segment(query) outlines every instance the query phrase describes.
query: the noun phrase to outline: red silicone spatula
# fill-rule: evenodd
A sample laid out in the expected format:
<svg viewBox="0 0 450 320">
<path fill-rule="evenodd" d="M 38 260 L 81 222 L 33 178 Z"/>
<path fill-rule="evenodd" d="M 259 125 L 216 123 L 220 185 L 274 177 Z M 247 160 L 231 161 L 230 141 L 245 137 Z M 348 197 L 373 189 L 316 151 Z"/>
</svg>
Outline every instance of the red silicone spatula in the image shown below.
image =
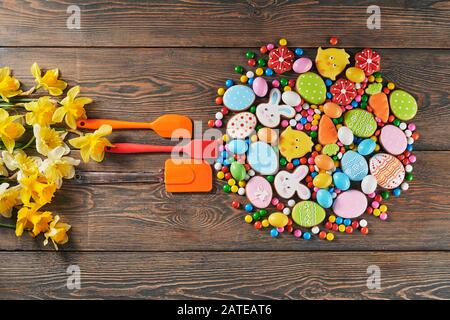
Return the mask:
<svg viewBox="0 0 450 320">
<path fill-rule="evenodd" d="M 114 147 L 107 147 L 106 151 L 112 153 L 120 153 L 124 154 L 129 153 L 173 153 L 171 152 L 179 153 L 181 152 L 186 154 L 190 157 L 196 159 L 217 159 L 219 142 L 218 140 L 198 140 L 194 139 L 189 141 L 186 145 L 165 146 L 144 144 L 124 143 L 114 143 Z"/>
</svg>

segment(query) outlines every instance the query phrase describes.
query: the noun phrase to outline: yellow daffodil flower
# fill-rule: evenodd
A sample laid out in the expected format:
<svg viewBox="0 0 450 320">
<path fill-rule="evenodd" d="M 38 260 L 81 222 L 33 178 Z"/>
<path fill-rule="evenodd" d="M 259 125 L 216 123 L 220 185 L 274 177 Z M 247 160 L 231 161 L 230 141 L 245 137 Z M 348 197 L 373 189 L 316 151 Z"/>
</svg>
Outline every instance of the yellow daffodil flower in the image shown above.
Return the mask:
<svg viewBox="0 0 450 320">
<path fill-rule="evenodd" d="M 0 176 L 8 176 L 9 174 L 4 162 L 2 158 L 0 158 Z"/>
<path fill-rule="evenodd" d="M 21 186 L 20 193 L 20 199 L 24 205 L 28 205 L 32 198 L 37 204 L 42 205 L 49 203 L 52 199 L 56 190 L 56 183 L 47 179 L 46 177 L 40 174 L 34 174 L 34 175 L 22 177 L 21 179 L 18 179 L 19 185 Z"/>
<path fill-rule="evenodd" d="M 95 162 L 100 162 L 104 160 L 105 147 L 109 146 L 112 147 L 113 145 L 104 136 L 111 134 L 113 128 L 109 125 L 102 125 L 99 129 L 92 133 L 88 133 L 83 136 L 75 138 L 69 140 L 69 143 L 74 147 L 80 150 L 82 159 L 86 164 L 91 157 Z"/>
<path fill-rule="evenodd" d="M 44 211 L 46 212 L 36 212 L 35 214 L 31 215 L 31 222 L 33 226 L 31 233 L 31 234 L 34 238 L 42 232 L 47 232 L 49 229 L 49 225 L 50 223 L 53 219 L 52 213 L 48 211 Z"/>
<path fill-rule="evenodd" d="M 14 206 L 18 205 L 20 203 L 19 198 L 19 187 L 17 186 L 9 188 L 9 184 L 7 183 L 2 183 L 0 186 L 0 215 L 1 215 L 6 218 L 11 218 L 12 214 L 12 210 Z"/>
<path fill-rule="evenodd" d="M 64 117 L 66 123 L 70 128 L 75 129 L 76 127 L 76 120 L 81 119 L 87 119 L 86 112 L 84 106 L 92 102 L 92 99 L 83 97 L 77 97 L 80 91 L 80 86 L 75 86 L 68 91 L 66 97 L 59 103 L 63 106 L 57 108 L 53 116 L 53 121 L 57 123 L 63 122 Z"/>
<path fill-rule="evenodd" d="M 33 132 L 36 139 L 36 149 L 41 155 L 47 156 L 50 151 L 58 147 L 63 147 L 65 154 L 70 153 L 70 148 L 64 143 L 64 139 L 68 132 L 62 131 L 56 131 L 55 129 L 37 124 L 33 125 Z"/>
<path fill-rule="evenodd" d="M 10 71 L 9 67 L 2 67 L 4 68 L 0 68 L 0 95 L 3 101 L 8 102 L 9 102 L 9 98 L 16 96 L 22 93 L 22 90 L 20 90 L 20 82 L 15 78 L 10 75 Z"/>
<path fill-rule="evenodd" d="M 33 204 L 33 205 L 29 207 L 25 206 L 20 209 L 17 214 L 16 230 L 15 232 L 17 237 L 20 237 L 23 233 L 24 230 L 29 230 L 33 228 L 33 224 L 31 220 L 33 216 L 34 215 L 35 215 L 40 206 L 36 204 Z"/>
<path fill-rule="evenodd" d="M 34 63 L 31 68 L 31 72 L 34 77 L 37 84 L 36 89 L 42 87 L 46 90 L 53 96 L 58 96 L 62 94 L 64 89 L 67 87 L 67 83 L 63 81 L 58 79 L 59 77 L 59 70 L 57 69 L 47 70 L 43 77 L 39 67 L 37 63 Z"/>
<path fill-rule="evenodd" d="M 67 233 L 70 229 L 71 227 L 69 224 L 65 223 L 59 222 L 60 218 L 57 214 L 53 220 L 50 224 L 49 229 L 49 231 L 44 234 L 45 238 L 44 242 L 44 246 L 48 244 L 49 237 L 52 241 L 54 245 L 56 250 L 58 250 L 58 248 L 57 244 L 62 244 L 60 245 L 67 243 L 69 239 Z"/>
<path fill-rule="evenodd" d="M 39 157 L 28 156 L 23 150 L 16 150 L 12 154 L 6 151 L 2 151 L 2 157 L 5 164 L 8 169 L 12 171 L 19 169 L 17 178 L 20 179 L 23 177 L 34 175 L 39 173 L 39 167 L 43 160 Z"/>
<path fill-rule="evenodd" d="M 25 130 L 22 124 L 15 121 L 23 116 L 17 115 L 13 116 L 9 116 L 9 114 L 5 109 L 0 109 L 0 137 L 7 150 L 12 153 L 15 145 L 15 140 L 24 134 Z"/>
<path fill-rule="evenodd" d="M 48 153 L 48 158 L 43 161 L 40 167 L 41 172 L 51 181 L 55 181 L 57 188 L 61 187 L 63 178 L 70 179 L 74 177 L 75 173 L 75 166 L 79 165 L 80 160 L 65 156 L 66 150 L 62 147 L 58 147 Z"/>
<path fill-rule="evenodd" d="M 43 97 L 41 97 L 37 100 L 24 104 L 25 109 L 31 112 L 27 112 L 25 116 L 26 122 L 29 126 L 30 125 L 38 124 L 42 126 L 47 126 L 53 123 L 52 120 L 53 115 L 56 108 L 55 104 L 48 95 Z"/>
</svg>

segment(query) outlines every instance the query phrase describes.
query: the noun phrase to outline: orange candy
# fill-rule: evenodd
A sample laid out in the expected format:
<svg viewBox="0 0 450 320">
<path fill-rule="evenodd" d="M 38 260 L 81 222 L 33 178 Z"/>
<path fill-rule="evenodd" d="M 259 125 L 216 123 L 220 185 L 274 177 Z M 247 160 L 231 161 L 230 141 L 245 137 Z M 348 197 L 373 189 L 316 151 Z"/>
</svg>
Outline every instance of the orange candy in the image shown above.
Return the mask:
<svg viewBox="0 0 450 320">
<path fill-rule="evenodd" d="M 321 154 L 323 155 L 319 155 L 314 158 L 315 163 L 319 169 L 326 170 L 330 170 L 334 168 L 334 163 L 331 157 L 327 156 L 329 155 Z"/>
<path fill-rule="evenodd" d="M 338 118 L 342 115 L 342 111 L 341 107 L 337 104 L 332 102 L 328 102 L 324 104 L 323 109 L 325 114 L 331 118 Z"/>
</svg>

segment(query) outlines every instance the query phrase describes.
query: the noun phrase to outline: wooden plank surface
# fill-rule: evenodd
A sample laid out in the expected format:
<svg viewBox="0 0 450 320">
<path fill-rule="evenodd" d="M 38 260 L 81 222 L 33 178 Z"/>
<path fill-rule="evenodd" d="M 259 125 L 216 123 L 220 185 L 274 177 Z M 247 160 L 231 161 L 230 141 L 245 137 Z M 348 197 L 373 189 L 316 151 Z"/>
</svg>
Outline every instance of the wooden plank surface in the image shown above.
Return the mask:
<svg viewBox="0 0 450 320">
<path fill-rule="evenodd" d="M 205 253 L 201 252 L 123 253 L 36 253 L 18 252 L 14 253 L 0 253 L 0 267 L 2 278 L 0 282 L 0 299 L 13 297 L 17 299 L 52 299 L 56 298 L 73 299 L 81 298 L 138 299 L 148 298 L 159 299 L 347 299 L 444 299 L 450 296 L 450 276 L 448 269 L 450 262 L 450 253 L 424 252 L 405 252 L 401 253 L 375 252 L 320 253 L 316 252 L 241 252 L 217 252 Z M 77 265 L 80 269 L 81 290 L 67 290 L 68 275 L 66 271 L 69 265 Z M 381 275 L 380 289 L 368 289 L 367 284 L 369 266 L 378 267 Z"/>
<path fill-rule="evenodd" d="M 246 47 L 260 45 L 262 41 L 269 41 L 274 35 L 287 37 L 295 46 L 314 47 L 324 45 L 331 35 L 339 37 L 341 46 L 400 48 L 450 48 L 450 6 L 448 1 L 420 0 L 413 1 L 393 0 L 376 1 L 381 11 L 381 30 L 371 30 L 367 29 L 367 20 L 371 14 L 367 12 L 368 7 L 375 3 L 368 1 L 336 0 L 306 1 L 266 1 L 190 0 L 180 1 L 154 0 L 150 1 L 130 0 L 125 1 L 93 0 L 76 1 L 56 0 L 45 1 L 33 0 L 22 1 L 12 0 L 4 0 L 0 5 L 3 26 L 0 30 L 0 46 L 70 46 L 83 47 L 100 46 L 171 47 L 175 46 L 192 47 Z M 80 11 L 81 20 L 80 29 L 69 30 L 66 23 L 71 14 L 67 12 L 69 5 L 77 5 Z"/>
<path fill-rule="evenodd" d="M 362 47 L 374 47 L 382 56 L 383 76 L 414 95 L 420 105 L 415 122 L 422 137 L 415 145 L 418 161 L 414 166 L 415 179 L 405 196 L 387 201 L 390 215 L 387 222 L 368 216 L 370 235 L 339 235 L 332 243 L 321 240 L 307 241 L 284 235 L 277 240 L 243 222 L 244 212 L 229 207 L 234 196 L 223 194 L 219 182 L 209 194 L 167 194 L 162 183 L 164 155 L 109 155 L 104 163 L 81 164 L 74 181 L 67 182 L 49 207 L 73 225 L 70 242 L 59 253 L 26 235 L 16 239 L 13 230 L 0 228 L 0 298 L 206 298 L 373 299 L 450 298 L 450 230 L 450 192 L 447 185 L 450 177 L 449 85 L 450 63 L 450 1 L 416 1 L 390 0 L 376 1 L 381 10 L 381 30 L 369 30 L 366 26 L 368 1 L 285 1 L 171 0 L 137 1 L 5 0 L 0 3 L 0 66 L 9 65 L 28 88 L 34 83 L 28 68 L 36 61 L 43 69 L 59 67 L 64 80 L 81 86 L 83 94 L 96 100 L 87 109 L 90 117 L 149 121 L 164 113 L 180 113 L 193 117 L 199 135 L 218 109 L 214 104 L 215 92 L 229 78 L 237 81 L 239 76 L 232 71 L 236 64 L 246 66 L 245 51 L 286 36 L 291 47 L 304 47 L 306 56 L 315 57 L 315 47 L 328 45 L 329 36 L 338 36 L 340 47 L 346 47 L 352 56 Z M 114 142 L 173 143 L 146 131 L 117 131 L 112 138 Z M 82 290 L 71 291 L 66 288 L 67 267 L 74 264 L 81 266 Z M 366 285 L 368 265 L 380 266 L 382 274 L 381 290 L 369 290 Z M 66 25 L 69 5 L 80 6 L 81 30 L 69 30 Z M 0 223 L 12 221 L 0 218 Z"/>
<path fill-rule="evenodd" d="M 245 65 L 244 49 L 220 49 L 184 48 L 138 49 L 134 48 L 114 49 L 61 48 L 49 50 L 32 48 L 2 48 L 0 52 L 2 64 L 10 66 L 27 88 L 34 84 L 29 70 L 32 63 L 36 60 L 42 68 L 61 67 L 62 77 L 72 84 L 78 83 L 82 88 L 82 93 L 96 101 L 87 107 L 89 117 L 149 121 L 166 112 L 186 114 L 196 121 L 201 121 L 198 132 L 205 131 L 207 120 L 211 119 L 218 110 L 214 103 L 216 88 L 223 86 L 226 79 L 231 78 L 238 82 L 238 75 L 232 70 L 236 64 Z M 379 51 L 382 56 L 383 72 L 386 78 L 396 83 L 398 87 L 407 90 L 418 98 L 419 112 L 414 120 L 421 134 L 421 138 L 414 147 L 420 150 L 450 150 L 450 132 L 447 127 L 450 116 L 449 94 L 450 84 L 447 78 L 450 73 L 450 56 L 447 50 L 407 50 L 383 49 Z M 163 143 L 156 135 L 145 130 L 128 132 L 120 131 L 115 136 L 118 140 L 148 143 Z M 307 56 L 315 56 L 315 50 L 306 50 Z M 353 55 L 357 50 L 349 50 Z"/>
<path fill-rule="evenodd" d="M 101 250 L 113 251 L 210 250 L 255 250 L 259 251 L 276 250 L 449 250 L 450 222 L 450 192 L 446 186 L 450 176 L 449 152 L 418 152 L 419 161 L 415 166 L 415 180 L 411 184 L 411 188 L 400 198 L 391 199 L 386 202 L 391 213 L 388 221 L 365 215 L 369 222 L 370 235 L 366 236 L 357 233 L 350 235 L 337 233 L 337 239 L 331 243 L 323 240 L 305 241 L 286 234 L 279 239 L 273 239 L 265 232 L 255 230 L 243 221 L 244 211 L 231 208 L 230 204 L 233 199 L 246 199 L 223 193 L 218 187 L 208 194 L 168 194 L 159 180 L 162 176 L 159 171 L 164 161 L 163 156 L 130 156 L 128 162 L 132 164 L 134 173 L 129 173 L 124 159 L 106 160 L 105 172 L 80 172 L 82 185 L 67 185 L 58 193 L 54 202 L 49 208 L 59 213 L 72 224 L 71 242 L 63 248 L 68 251 Z M 11 230 L 0 229 L 3 250 L 40 250 L 44 248 L 41 243 L 27 238 L 17 239 Z M 106 172 L 112 169 L 119 172 Z"/>
</svg>

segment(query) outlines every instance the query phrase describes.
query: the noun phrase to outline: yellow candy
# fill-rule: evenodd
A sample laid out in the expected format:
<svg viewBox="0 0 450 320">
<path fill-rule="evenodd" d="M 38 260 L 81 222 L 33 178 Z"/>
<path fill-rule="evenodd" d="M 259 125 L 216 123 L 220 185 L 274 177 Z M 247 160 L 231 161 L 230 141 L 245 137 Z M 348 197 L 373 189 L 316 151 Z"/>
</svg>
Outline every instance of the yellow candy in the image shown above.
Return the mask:
<svg viewBox="0 0 450 320">
<path fill-rule="evenodd" d="M 283 227 L 287 225 L 288 223 L 288 217 L 284 214 L 280 212 L 276 212 L 269 215 L 268 221 L 270 224 L 271 225 L 275 227 Z"/>
<path fill-rule="evenodd" d="M 246 185 L 246 181 L 240 180 L 242 181 L 238 181 L 240 182 L 238 183 L 240 187 L 245 187 Z"/>
<path fill-rule="evenodd" d="M 322 150 L 322 145 L 318 144 L 315 145 L 315 149 L 318 153 L 319 152 Z"/>
<path fill-rule="evenodd" d="M 236 182 L 234 179 L 229 179 L 228 181 L 228 185 L 233 186 L 237 183 Z"/>
<path fill-rule="evenodd" d="M 379 208 L 382 213 L 386 212 L 388 208 L 387 207 L 386 205 L 381 205 Z"/>
<path fill-rule="evenodd" d="M 281 38 L 279 41 L 279 45 L 282 46 L 286 46 L 288 42 L 287 41 L 285 38 Z"/>
<path fill-rule="evenodd" d="M 321 116 L 318 114 L 314 114 L 313 119 L 318 120 L 319 120 Z"/>
<path fill-rule="evenodd" d="M 326 188 L 331 185 L 332 181 L 332 176 L 326 173 L 319 173 L 313 180 L 313 184 L 315 187 L 322 188 Z"/>
<path fill-rule="evenodd" d="M 332 215 L 330 217 L 329 215 L 328 221 L 332 223 L 334 223 L 336 220 L 336 216 Z"/>
<path fill-rule="evenodd" d="M 368 78 L 369 83 L 370 82 L 374 82 L 375 81 L 375 77 L 372 75 L 371 74 Z"/>
<path fill-rule="evenodd" d="M 217 173 L 217 178 L 219 179 L 223 179 L 224 177 L 224 172 L 220 171 L 218 172 Z"/>
<path fill-rule="evenodd" d="M 317 105 L 311 105 L 310 108 L 315 109 L 317 109 Z"/>
<path fill-rule="evenodd" d="M 238 192 L 239 188 L 237 185 L 233 185 L 231 188 L 231 192 L 236 193 Z"/>
<path fill-rule="evenodd" d="M 393 90 L 395 88 L 395 84 L 391 82 L 390 81 L 387 85 L 387 86 L 389 90 Z"/>
<path fill-rule="evenodd" d="M 365 77 L 364 71 L 357 67 L 351 67 L 346 70 L 346 75 L 347 79 L 351 81 L 356 83 L 360 83 L 364 81 Z"/>
<path fill-rule="evenodd" d="M 379 78 L 375 78 L 375 80 L 377 83 L 381 83 L 383 80 L 383 78 L 381 77 L 377 77 Z"/>
<path fill-rule="evenodd" d="M 265 228 L 267 228 L 269 225 L 269 221 L 266 219 L 265 218 L 262 222 L 262 226 Z"/>
<path fill-rule="evenodd" d="M 339 231 L 341 232 L 345 232 L 346 227 L 345 226 L 344 224 L 340 224 L 338 228 Z"/>
<path fill-rule="evenodd" d="M 250 138 L 251 142 L 255 142 L 258 141 L 258 136 L 256 135 L 252 135 Z"/>
<path fill-rule="evenodd" d="M 380 149 L 380 145 L 377 144 L 375 148 L 375 150 L 377 153 Z"/>
<path fill-rule="evenodd" d="M 245 75 L 243 75 L 240 77 L 240 81 L 243 83 L 247 83 L 248 79 L 249 78 Z"/>
<path fill-rule="evenodd" d="M 246 215 L 244 219 L 246 221 L 244 222 L 251 223 L 253 219 L 251 215 Z"/>
<path fill-rule="evenodd" d="M 319 124 L 318 120 L 313 120 L 311 123 L 311 125 L 316 126 Z"/>
<path fill-rule="evenodd" d="M 290 91 L 293 89 L 289 86 L 286 86 L 282 89 L 285 91 Z"/>
<path fill-rule="evenodd" d="M 225 92 L 225 89 L 223 88 L 218 88 L 217 93 L 219 96 L 223 96 Z"/>
<path fill-rule="evenodd" d="M 334 239 L 334 234 L 333 233 L 329 233 L 326 235 L 326 239 L 329 241 L 335 240 Z"/>
<path fill-rule="evenodd" d="M 373 215 L 377 217 L 381 214 L 381 213 L 380 209 L 377 208 L 373 210 Z"/>
<path fill-rule="evenodd" d="M 227 134 L 224 134 L 222 138 L 222 139 L 224 142 L 228 142 L 229 138 Z"/>
<path fill-rule="evenodd" d="M 257 68 L 255 72 L 257 74 L 255 75 L 261 76 L 264 72 L 265 71 L 261 68 Z"/>
</svg>

